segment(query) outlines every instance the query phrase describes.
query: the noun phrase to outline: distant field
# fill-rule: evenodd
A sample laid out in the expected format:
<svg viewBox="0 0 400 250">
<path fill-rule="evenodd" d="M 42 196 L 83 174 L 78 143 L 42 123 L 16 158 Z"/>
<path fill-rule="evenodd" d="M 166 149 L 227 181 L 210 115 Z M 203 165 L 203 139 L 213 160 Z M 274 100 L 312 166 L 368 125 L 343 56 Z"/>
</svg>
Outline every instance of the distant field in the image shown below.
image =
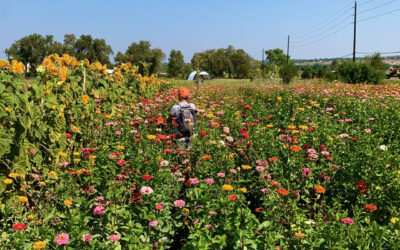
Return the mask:
<svg viewBox="0 0 400 250">
<path fill-rule="evenodd" d="M 281 80 L 265 80 L 259 79 L 252 81 L 248 79 L 213 79 L 211 80 L 204 81 L 204 86 L 211 86 L 209 85 L 215 86 L 232 87 L 255 86 L 272 85 L 281 84 Z M 328 81 L 321 79 L 311 79 L 305 80 L 299 79 L 295 79 L 290 85 L 303 85 L 318 84 L 318 83 L 322 84 L 329 83 Z M 169 79 L 173 87 L 177 88 L 184 86 L 195 86 L 194 81 L 191 81 L 179 79 Z M 384 83 L 400 83 L 400 80 L 394 78 L 389 80 L 384 80 Z"/>
</svg>

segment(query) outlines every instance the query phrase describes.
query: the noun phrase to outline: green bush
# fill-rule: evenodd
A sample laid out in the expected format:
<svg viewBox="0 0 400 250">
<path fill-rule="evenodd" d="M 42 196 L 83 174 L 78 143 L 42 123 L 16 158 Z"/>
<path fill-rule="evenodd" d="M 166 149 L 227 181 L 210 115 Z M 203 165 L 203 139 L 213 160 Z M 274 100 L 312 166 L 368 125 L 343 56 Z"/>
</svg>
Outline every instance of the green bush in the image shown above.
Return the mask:
<svg viewBox="0 0 400 250">
<path fill-rule="evenodd" d="M 279 71 L 279 73 L 283 81 L 283 83 L 288 84 L 289 84 L 291 80 L 298 75 L 298 70 L 295 65 L 294 62 L 290 61 L 290 62 L 283 65 L 281 67 Z"/>
<path fill-rule="evenodd" d="M 338 70 L 338 75 L 341 80 L 347 83 L 372 83 L 376 84 L 380 82 L 384 79 L 385 75 L 383 71 L 379 70 L 373 68 L 370 64 L 362 62 L 359 63 L 350 61 L 345 61 L 339 65 Z"/>
</svg>

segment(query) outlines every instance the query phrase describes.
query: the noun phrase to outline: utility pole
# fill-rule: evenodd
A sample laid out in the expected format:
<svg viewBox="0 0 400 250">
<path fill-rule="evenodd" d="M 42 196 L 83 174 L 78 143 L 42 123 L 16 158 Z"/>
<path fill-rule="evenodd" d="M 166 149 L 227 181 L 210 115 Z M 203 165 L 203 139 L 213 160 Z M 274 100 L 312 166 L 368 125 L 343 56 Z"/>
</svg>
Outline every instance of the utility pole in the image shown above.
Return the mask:
<svg viewBox="0 0 400 250">
<path fill-rule="evenodd" d="M 264 81 L 264 56 L 265 52 L 263 48 L 262 50 L 262 66 L 261 64 L 262 72 L 262 77 Z"/>
<path fill-rule="evenodd" d="M 288 35 L 288 39 L 287 50 L 287 63 L 289 63 L 289 49 L 290 39 L 290 35 Z"/>
<path fill-rule="evenodd" d="M 356 60 L 356 32 L 357 24 L 356 26 L 357 20 L 357 1 L 355 1 L 354 14 L 354 30 L 353 47 L 353 62 L 357 61 Z"/>
</svg>

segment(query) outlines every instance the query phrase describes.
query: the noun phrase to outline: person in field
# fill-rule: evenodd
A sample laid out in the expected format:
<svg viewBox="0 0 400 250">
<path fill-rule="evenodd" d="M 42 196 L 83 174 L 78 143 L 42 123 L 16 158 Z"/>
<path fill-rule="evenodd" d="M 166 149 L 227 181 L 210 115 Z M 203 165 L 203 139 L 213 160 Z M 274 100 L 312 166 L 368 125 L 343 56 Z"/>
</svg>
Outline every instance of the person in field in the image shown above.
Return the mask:
<svg viewBox="0 0 400 250">
<path fill-rule="evenodd" d="M 183 87 L 178 89 L 177 93 L 179 104 L 176 104 L 171 108 L 169 117 L 167 122 L 171 122 L 175 118 L 176 125 L 175 130 L 177 137 L 178 146 L 182 149 L 186 150 L 191 148 L 193 135 L 196 127 L 196 121 L 197 111 L 194 104 L 189 102 L 190 93 L 188 89 Z"/>
</svg>

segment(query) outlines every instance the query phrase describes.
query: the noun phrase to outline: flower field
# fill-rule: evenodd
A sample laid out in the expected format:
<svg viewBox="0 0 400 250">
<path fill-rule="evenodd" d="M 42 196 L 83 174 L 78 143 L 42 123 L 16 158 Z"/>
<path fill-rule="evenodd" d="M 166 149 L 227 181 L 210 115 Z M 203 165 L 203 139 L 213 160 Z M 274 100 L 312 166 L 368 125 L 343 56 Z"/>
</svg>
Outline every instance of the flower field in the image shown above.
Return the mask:
<svg viewBox="0 0 400 250">
<path fill-rule="evenodd" d="M 30 249 L 77 248 L 88 249 L 218 249 L 355 248 L 400 249 L 400 150 L 400 87 L 396 85 L 348 85 L 340 84 L 300 86 L 266 86 L 254 88 L 207 86 L 200 90 L 191 89 L 198 114 L 197 128 L 192 150 L 185 153 L 175 145 L 174 123 L 166 123 L 170 108 L 178 101 L 170 85 L 153 77 L 141 77 L 131 65 L 118 66 L 113 74 L 107 74 L 105 66 L 97 63 L 78 62 L 75 58 L 51 56 L 37 69 L 42 74 L 34 81 L 27 81 L 18 73 L 18 63 L 0 64 L 0 158 L 1 162 L 0 189 L 0 243 L 3 248 Z"/>
</svg>

